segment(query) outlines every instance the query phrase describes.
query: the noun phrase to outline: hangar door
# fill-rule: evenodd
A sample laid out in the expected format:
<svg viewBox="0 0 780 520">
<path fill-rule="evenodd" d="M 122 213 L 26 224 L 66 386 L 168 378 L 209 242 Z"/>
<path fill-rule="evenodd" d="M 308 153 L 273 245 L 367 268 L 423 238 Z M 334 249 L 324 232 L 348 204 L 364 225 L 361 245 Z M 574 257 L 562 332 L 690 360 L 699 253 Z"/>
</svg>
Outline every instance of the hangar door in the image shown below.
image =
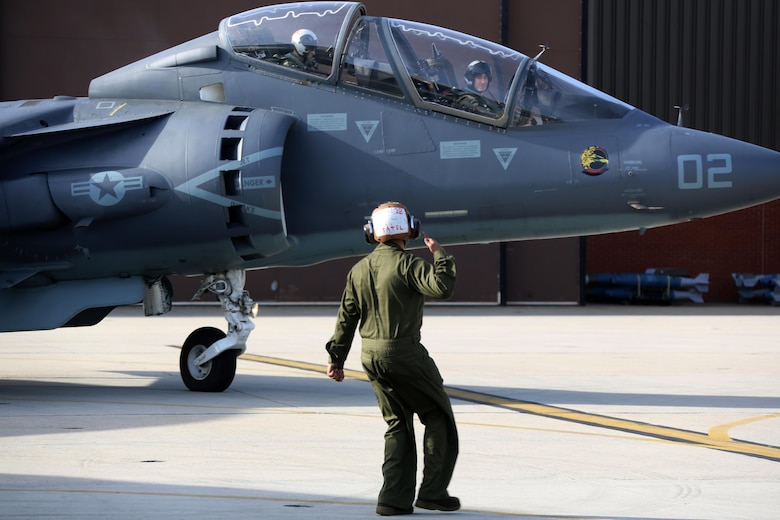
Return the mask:
<svg viewBox="0 0 780 520">
<path fill-rule="evenodd" d="M 577 238 L 558 239 L 511 242 L 505 244 L 505 278 L 506 304 L 580 304 L 580 279 L 581 239 Z"/>
</svg>

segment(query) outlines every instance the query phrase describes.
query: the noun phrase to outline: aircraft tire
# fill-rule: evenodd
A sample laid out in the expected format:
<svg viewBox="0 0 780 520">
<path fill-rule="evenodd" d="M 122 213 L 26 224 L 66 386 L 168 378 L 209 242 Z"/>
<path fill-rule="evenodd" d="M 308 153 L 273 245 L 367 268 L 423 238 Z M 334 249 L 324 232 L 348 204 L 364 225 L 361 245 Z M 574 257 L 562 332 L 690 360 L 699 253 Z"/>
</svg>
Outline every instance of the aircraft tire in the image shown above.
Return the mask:
<svg viewBox="0 0 780 520">
<path fill-rule="evenodd" d="M 228 388 L 234 379 L 236 368 L 236 358 L 239 351 L 232 349 L 227 351 L 208 362 L 199 366 L 195 365 L 194 360 L 215 342 L 225 338 L 226 334 L 221 330 L 211 327 L 203 327 L 192 332 L 185 341 L 180 354 L 180 372 L 183 382 L 189 390 L 203 392 L 221 392 Z"/>
</svg>

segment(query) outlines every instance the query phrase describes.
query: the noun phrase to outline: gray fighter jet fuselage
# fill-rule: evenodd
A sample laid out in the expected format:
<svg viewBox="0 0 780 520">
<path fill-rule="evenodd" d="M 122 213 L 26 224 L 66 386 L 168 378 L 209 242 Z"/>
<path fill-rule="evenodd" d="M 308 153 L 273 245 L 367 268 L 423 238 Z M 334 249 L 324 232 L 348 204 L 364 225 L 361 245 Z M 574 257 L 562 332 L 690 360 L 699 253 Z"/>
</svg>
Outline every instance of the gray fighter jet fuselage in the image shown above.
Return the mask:
<svg viewBox="0 0 780 520">
<path fill-rule="evenodd" d="M 228 336 L 212 329 L 192 335 L 182 352 L 182 374 L 190 389 L 219 391 L 229 385 L 251 328 L 251 300 L 243 291 L 243 271 L 267 266 L 304 265 L 369 251 L 360 229 L 375 206 L 387 200 L 401 200 L 444 245 L 585 235 L 663 226 L 733 211 L 780 197 L 780 153 L 741 142 L 668 124 L 505 47 L 453 31 L 414 22 L 366 16 L 363 5 L 347 1 L 267 6 L 222 20 L 219 30 L 92 80 L 88 97 L 0 103 L 0 331 L 35 330 L 96 323 L 115 306 L 144 301 L 150 315 L 167 311 L 167 274 L 206 274 L 204 288 L 221 298 L 229 324 Z M 479 92 L 465 71 L 477 62 L 488 77 L 488 89 Z"/>
</svg>

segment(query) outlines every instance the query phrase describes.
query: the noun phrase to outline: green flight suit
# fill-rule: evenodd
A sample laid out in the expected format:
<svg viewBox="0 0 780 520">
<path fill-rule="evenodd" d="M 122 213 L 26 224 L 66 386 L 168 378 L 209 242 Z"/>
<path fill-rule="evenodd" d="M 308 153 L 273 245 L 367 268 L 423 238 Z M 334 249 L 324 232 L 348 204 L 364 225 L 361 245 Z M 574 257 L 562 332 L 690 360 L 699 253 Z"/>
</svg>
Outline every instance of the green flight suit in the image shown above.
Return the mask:
<svg viewBox="0 0 780 520">
<path fill-rule="evenodd" d="M 441 299 L 450 297 L 455 286 L 456 266 L 454 258 L 443 250 L 434 252 L 434 264 L 429 263 L 391 242 L 378 245 L 372 253 L 357 263 L 349 272 L 339 311 L 334 335 L 326 346 L 331 364 L 342 369 L 358 325 L 362 343 L 361 362 L 375 392 L 380 409 L 388 426 L 385 436 L 385 457 L 382 469 L 384 481 L 377 503 L 403 509 L 411 509 L 416 486 L 417 456 L 413 420 L 415 412 L 425 426 L 423 479 L 419 492 L 419 498 L 437 500 L 449 497 L 447 492 L 458 454 L 458 435 L 450 400 L 444 389 L 439 370 L 420 341 L 425 296 Z"/>
</svg>

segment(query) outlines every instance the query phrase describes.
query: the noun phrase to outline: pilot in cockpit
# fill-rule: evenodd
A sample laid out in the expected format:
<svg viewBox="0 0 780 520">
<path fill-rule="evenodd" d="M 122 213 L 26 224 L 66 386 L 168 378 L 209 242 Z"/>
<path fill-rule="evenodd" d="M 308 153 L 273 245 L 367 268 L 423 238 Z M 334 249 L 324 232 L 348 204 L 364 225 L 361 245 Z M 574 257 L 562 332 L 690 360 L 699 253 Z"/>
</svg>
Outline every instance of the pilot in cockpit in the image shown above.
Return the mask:
<svg viewBox="0 0 780 520">
<path fill-rule="evenodd" d="M 291 41 L 293 47 L 292 51 L 282 56 L 274 56 L 280 64 L 288 67 L 301 69 L 309 71 L 317 70 L 318 64 L 315 57 L 318 41 L 316 34 L 312 31 L 307 29 L 299 29 L 292 34 Z"/>
<path fill-rule="evenodd" d="M 489 64 L 481 60 L 473 60 L 468 66 L 464 74 L 467 89 L 478 94 L 483 95 L 487 90 L 492 79 L 492 70 Z"/>
<path fill-rule="evenodd" d="M 492 80 L 492 69 L 489 64 L 481 60 L 474 60 L 468 65 L 464 74 L 466 89 L 464 94 L 457 97 L 456 102 L 459 106 L 469 111 L 486 115 L 490 115 L 495 117 L 501 114 L 502 110 L 498 103 L 494 101 L 492 96 L 488 93 L 488 89 Z"/>
</svg>

